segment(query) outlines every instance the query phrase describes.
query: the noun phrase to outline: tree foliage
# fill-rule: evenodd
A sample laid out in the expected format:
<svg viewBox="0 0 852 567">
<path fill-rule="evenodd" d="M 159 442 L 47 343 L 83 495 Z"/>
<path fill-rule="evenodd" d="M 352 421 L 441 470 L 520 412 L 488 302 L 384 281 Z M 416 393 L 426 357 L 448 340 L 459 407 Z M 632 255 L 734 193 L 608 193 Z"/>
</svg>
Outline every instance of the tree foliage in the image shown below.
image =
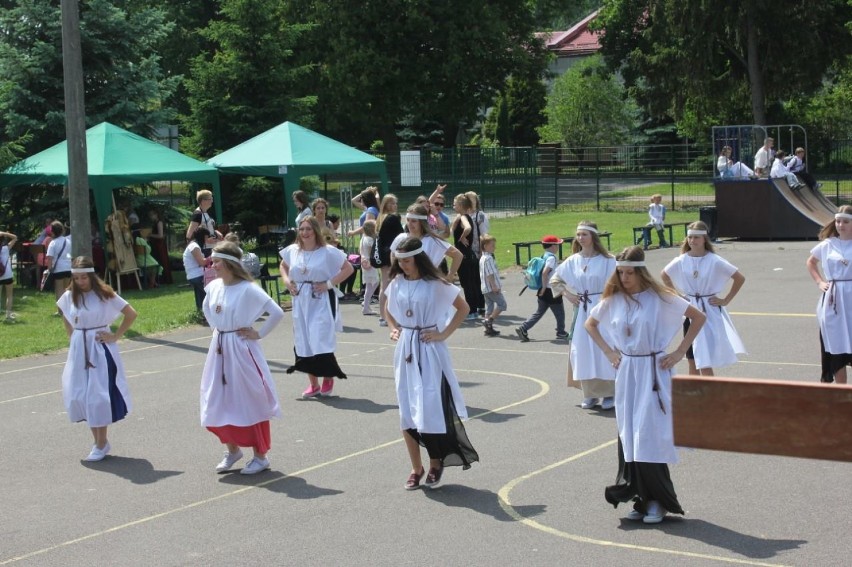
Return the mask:
<svg viewBox="0 0 852 567">
<path fill-rule="evenodd" d="M 827 0 L 816 3 L 768 3 L 763 0 L 712 3 L 701 0 L 605 0 L 596 25 L 605 31 L 602 40 L 603 53 L 612 70 L 619 70 L 639 103 L 651 117 L 671 116 L 694 135 L 705 134 L 710 124 L 719 121 L 735 124 L 745 110 L 745 122 L 764 124 L 775 119 L 779 101 L 808 95 L 819 89 L 826 70 L 852 50 L 847 24 L 852 8 L 846 0 Z"/>
<path fill-rule="evenodd" d="M 88 0 L 79 4 L 87 121 L 88 126 L 107 121 L 144 135 L 172 119 L 173 111 L 162 104 L 173 91 L 180 79 L 163 77 L 156 47 L 173 29 L 159 9 L 136 5 L 119 0 Z M 18 0 L 4 2 L 5 9 L 0 11 L 0 129 L 12 140 L 28 132 L 33 135 L 27 150 L 42 149 L 65 139 L 64 100 L 60 6 L 58 0 Z"/>
<path fill-rule="evenodd" d="M 528 4 L 514 0 L 472 0 L 457 3 L 447 0 L 373 1 L 366 3 L 353 3 L 346 0 L 316 0 L 298 8 L 302 16 L 318 23 L 313 40 L 315 57 L 323 59 L 318 88 L 320 100 L 318 115 L 328 130 L 340 134 L 379 138 L 387 151 L 393 152 L 399 148 L 396 132 L 398 123 L 407 117 L 411 123 L 437 122 L 443 131 L 443 145 L 454 145 L 460 127 L 473 125 L 482 109 L 488 106 L 511 74 L 534 61 L 542 73 L 545 67 L 544 49 L 534 38 L 534 27 Z"/>
<path fill-rule="evenodd" d="M 558 142 L 570 147 L 614 145 L 626 142 L 635 122 L 635 109 L 632 101 L 626 98 L 623 87 L 613 75 L 607 70 L 600 57 L 594 56 L 578 63 L 554 82 L 544 112 L 548 122 L 538 129 L 542 142 Z"/>
<path fill-rule="evenodd" d="M 288 24 L 284 11 L 284 3 L 279 0 L 222 0 L 220 18 L 212 21 L 200 34 L 216 48 L 213 52 L 199 54 L 192 63 L 191 75 L 187 82 L 191 112 L 185 119 L 187 150 L 199 156 L 209 157 L 285 121 L 291 121 L 307 127 L 312 126 L 312 109 L 316 98 L 304 92 L 301 82 L 311 71 L 311 66 L 297 64 L 293 50 L 306 26 Z"/>
</svg>

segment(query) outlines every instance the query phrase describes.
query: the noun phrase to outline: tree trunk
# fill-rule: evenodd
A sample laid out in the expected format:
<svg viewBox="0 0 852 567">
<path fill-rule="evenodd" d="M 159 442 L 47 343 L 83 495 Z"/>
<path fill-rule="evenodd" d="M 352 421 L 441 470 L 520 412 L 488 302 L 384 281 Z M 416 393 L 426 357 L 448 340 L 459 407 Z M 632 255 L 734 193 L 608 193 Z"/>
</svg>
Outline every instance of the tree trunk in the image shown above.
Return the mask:
<svg viewBox="0 0 852 567">
<path fill-rule="evenodd" d="M 761 125 L 766 125 L 765 104 L 765 89 L 762 71 L 760 66 L 757 34 L 754 19 L 754 14 L 752 10 L 748 10 L 746 15 L 747 37 L 747 66 L 751 95 L 752 108 L 754 124 Z"/>
<path fill-rule="evenodd" d="M 392 188 L 401 186 L 400 151 L 400 147 L 396 132 L 395 126 L 391 123 L 381 127 L 381 138 L 384 146 L 386 157 L 386 165 L 390 184 Z"/>
</svg>

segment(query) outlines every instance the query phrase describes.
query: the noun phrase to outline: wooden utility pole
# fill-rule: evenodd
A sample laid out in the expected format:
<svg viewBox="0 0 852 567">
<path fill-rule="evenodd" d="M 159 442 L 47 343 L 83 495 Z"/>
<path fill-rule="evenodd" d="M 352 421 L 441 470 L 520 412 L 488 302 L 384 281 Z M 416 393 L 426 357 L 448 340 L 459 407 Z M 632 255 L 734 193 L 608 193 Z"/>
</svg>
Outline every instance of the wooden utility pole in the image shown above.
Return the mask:
<svg viewBox="0 0 852 567">
<path fill-rule="evenodd" d="M 79 20 L 79 9 L 78 0 L 61 0 L 63 68 L 64 72 L 64 94 L 68 159 L 68 179 L 71 229 L 72 235 L 72 256 L 92 255 L 89 193 L 87 159 L 84 88 Z"/>
</svg>

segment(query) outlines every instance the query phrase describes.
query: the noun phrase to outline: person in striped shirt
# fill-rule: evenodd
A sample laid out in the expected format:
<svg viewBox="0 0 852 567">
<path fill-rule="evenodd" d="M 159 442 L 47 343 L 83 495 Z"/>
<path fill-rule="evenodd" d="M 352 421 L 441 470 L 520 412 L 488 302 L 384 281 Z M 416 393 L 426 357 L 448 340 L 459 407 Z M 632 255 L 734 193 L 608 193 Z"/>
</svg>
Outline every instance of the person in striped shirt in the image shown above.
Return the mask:
<svg viewBox="0 0 852 567">
<path fill-rule="evenodd" d="M 484 335 L 491 337 L 496 336 L 501 333 L 493 327 L 494 320 L 508 307 L 502 292 L 502 288 L 499 273 L 494 255 L 496 244 L 496 238 L 487 233 L 480 236 L 480 248 L 482 253 L 479 264 L 481 287 L 485 300 Z"/>
</svg>

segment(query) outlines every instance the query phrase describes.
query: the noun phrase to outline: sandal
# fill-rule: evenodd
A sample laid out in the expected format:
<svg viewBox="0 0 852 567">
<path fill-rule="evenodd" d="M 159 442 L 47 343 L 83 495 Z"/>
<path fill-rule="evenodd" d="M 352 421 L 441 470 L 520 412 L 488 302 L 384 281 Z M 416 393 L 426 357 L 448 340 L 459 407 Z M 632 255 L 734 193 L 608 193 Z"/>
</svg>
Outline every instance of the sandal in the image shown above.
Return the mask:
<svg viewBox="0 0 852 567">
<path fill-rule="evenodd" d="M 425 471 L 421 465 L 421 469 L 419 473 L 411 473 L 408 478 L 405 484 L 405 490 L 414 490 L 420 487 L 420 480 L 425 475 Z"/>
<path fill-rule="evenodd" d="M 441 481 L 443 470 L 443 466 L 439 468 L 431 467 L 427 476 L 424 482 L 424 485 L 430 488 L 437 488 Z"/>
</svg>

